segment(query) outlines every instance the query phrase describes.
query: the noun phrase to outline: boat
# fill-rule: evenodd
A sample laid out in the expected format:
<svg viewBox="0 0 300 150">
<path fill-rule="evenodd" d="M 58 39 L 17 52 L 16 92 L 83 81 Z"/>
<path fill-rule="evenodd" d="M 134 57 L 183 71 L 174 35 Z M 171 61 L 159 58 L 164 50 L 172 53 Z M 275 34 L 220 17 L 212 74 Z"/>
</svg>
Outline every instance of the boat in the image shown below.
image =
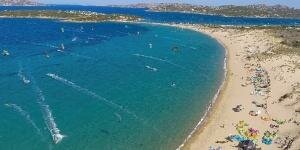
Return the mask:
<svg viewBox="0 0 300 150">
<path fill-rule="evenodd" d="M 171 87 L 176 87 L 176 84 L 173 82 L 171 85 Z"/>
<path fill-rule="evenodd" d="M 170 49 L 175 52 L 176 52 L 180 51 L 179 47 L 175 46 Z"/>
<path fill-rule="evenodd" d="M 50 58 L 50 56 L 47 52 L 45 55 L 46 58 Z"/>
<path fill-rule="evenodd" d="M 149 43 L 149 48 L 152 49 L 153 45 L 152 43 Z"/>
<path fill-rule="evenodd" d="M 65 49 L 64 44 L 61 44 L 61 49 L 64 50 Z"/>
<path fill-rule="evenodd" d="M 30 82 L 30 80 L 29 80 L 24 77 L 22 79 L 25 84 L 29 84 Z"/>
<path fill-rule="evenodd" d="M 3 56 L 9 56 L 10 54 L 8 50 L 3 50 L 2 53 Z"/>
</svg>

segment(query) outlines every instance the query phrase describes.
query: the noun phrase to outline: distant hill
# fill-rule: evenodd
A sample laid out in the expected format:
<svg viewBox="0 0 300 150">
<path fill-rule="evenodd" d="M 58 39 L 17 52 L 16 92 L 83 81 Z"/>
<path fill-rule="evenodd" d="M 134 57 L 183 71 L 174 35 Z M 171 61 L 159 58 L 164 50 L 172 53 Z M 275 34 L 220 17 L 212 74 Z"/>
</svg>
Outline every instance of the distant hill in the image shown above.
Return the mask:
<svg viewBox="0 0 300 150">
<path fill-rule="evenodd" d="M 36 6 L 43 5 L 43 4 L 36 1 L 26 0 L 0 0 L 0 6 Z"/>
<path fill-rule="evenodd" d="M 286 18 L 300 18 L 300 9 L 292 8 L 286 6 L 280 5 L 269 6 L 264 4 L 252 5 L 241 6 L 231 5 L 215 6 L 193 5 L 189 4 L 169 3 L 160 3 L 152 4 L 142 3 L 138 3 L 140 4 L 127 5 L 122 7 L 144 8 L 147 8 L 152 11 L 167 11 L 186 12 L 193 13 L 212 14 L 214 15 L 233 16 L 258 17 L 265 17 Z"/>
</svg>

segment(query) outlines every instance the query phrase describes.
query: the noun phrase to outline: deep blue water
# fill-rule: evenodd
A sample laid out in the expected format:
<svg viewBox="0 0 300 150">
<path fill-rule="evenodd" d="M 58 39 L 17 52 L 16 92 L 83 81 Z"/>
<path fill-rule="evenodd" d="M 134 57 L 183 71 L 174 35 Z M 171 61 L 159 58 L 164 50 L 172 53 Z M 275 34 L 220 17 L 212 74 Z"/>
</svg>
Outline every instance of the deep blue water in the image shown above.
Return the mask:
<svg viewBox="0 0 300 150">
<path fill-rule="evenodd" d="M 6 49 L 10 52 L 9 56 L 0 56 L 0 149 L 15 150 L 51 149 L 56 150 L 99 150 L 172 150 L 176 149 L 193 129 L 204 113 L 209 102 L 213 97 L 222 80 L 224 53 L 223 47 L 215 40 L 205 35 L 191 31 L 170 27 L 145 24 L 99 23 L 68 23 L 51 20 L 29 19 L 0 19 L 0 50 Z M 55 144 L 60 135 L 66 135 L 59 143 Z"/>
<path fill-rule="evenodd" d="M 153 22 L 174 23 L 196 23 L 207 24 L 230 25 L 295 25 L 300 26 L 300 19 L 289 19 L 267 18 L 256 18 L 234 17 L 228 17 L 207 15 L 197 14 L 192 14 L 173 12 L 150 12 L 145 9 L 137 8 L 121 8 L 111 7 L 89 6 L 71 6 L 57 5 L 59 6 L 36 7 L 0 7 L 0 10 L 11 9 L 38 9 L 61 10 L 85 10 L 104 13 L 116 13 L 136 15 L 141 17 L 145 19 L 145 21 Z"/>
</svg>

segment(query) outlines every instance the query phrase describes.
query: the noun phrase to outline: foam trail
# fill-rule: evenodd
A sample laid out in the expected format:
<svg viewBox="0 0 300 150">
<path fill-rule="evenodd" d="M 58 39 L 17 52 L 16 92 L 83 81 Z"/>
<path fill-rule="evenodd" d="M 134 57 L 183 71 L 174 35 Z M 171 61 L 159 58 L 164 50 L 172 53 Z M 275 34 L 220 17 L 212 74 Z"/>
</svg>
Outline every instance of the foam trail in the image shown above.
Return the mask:
<svg viewBox="0 0 300 150">
<path fill-rule="evenodd" d="M 83 32 L 79 30 L 73 29 L 74 30 L 66 29 L 64 30 L 67 31 L 74 32 L 87 35 L 96 36 L 100 37 L 109 38 L 109 36 L 97 34 L 95 34 Z"/>
<path fill-rule="evenodd" d="M 62 83 L 75 89 L 83 93 L 96 99 L 105 103 L 109 106 L 115 108 L 116 108 L 131 115 L 135 118 L 138 118 L 137 115 L 136 115 L 132 112 L 120 105 L 116 104 L 113 102 L 105 98 L 100 96 L 93 92 L 74 83 L 64 78 L 52 73 L 47 73 L 46 75 L 56 80 L 61 82 Z"/>
<path fill-rule="evenodd" d="M 119 109 L 120 110 L 135 118 L 135 119 L 139 121 L 144 125 L 150 127 L 160 135 L 162 136 L 161 131 L 160 132 L 157 128 L 150 125 L 145 120 L 140 118 L 134 113 L 120 105 L 116 104 L 113 102 L 107 99 L 100 96 L 95 93 L 72 82 L 64 78 L 52 73 L 47 73 L 46 75 L 51 78 L 56 80 L 79 91 L 98 100 L 103 102 L 109 106 L 113 108 Z"/>
<path fill-rule="evenodd" d="M 42 44 L 33 42 L 21 41 L 23 43 L 29 44 L 33 45 L 46 47 L 53 48 L 58 48 L 60 47 L 49 44 Z"/>
<path fill-rule="evenodd" d="M 122 120 L 122 116 L 120 114 L 116 113 L 113 114 L 118 118 L 118 122 L 121 122 Z"/>
<path fill-rule="evenodd" d="M 38 97 L 37 98 L 37 102 L 40 106 L 43 116 L 44 121 L 50 133 L 55 144 L 57 144 L 62 141 L 62 140 L 65 136 L 61 134 L 60 135 L 60 130 L 59 130 L 52 114 L 52 112 L 49 105 L 46 104 L 45 98 L 41 89 L 37 86 L 36 87 L 36 83 L 33 77 L 31 76 L 32 83 L 33 87 L 33 89 L 36 93 Z M 19 72 L 22 72 L 22 68 L 23 68 L 21 64 L 19 64 L 20 67 Z"/>
<path fill-rule="evenodd" d="M 190 46 L 189 48 L 194 50 L 198 50 L 196 49 L 198 48 Z"/>
<path fill-rule="evenodd" d="M 153 67 L 147 65 L 146 67 L 145 65 L 146 68 L 152 71 L 157 72 L 159 70 L 157 68 Z"/>
<path fill-rule="evenodd" d="M 35 90 L 38 95 L 37 101 L 40 106 L 42 110 L 44 120 L 47 127 L 50 133 L 55 144 L 57 144 L 62 141 L 62 140 L 65 136 L 61 134 L 60 135 L 60 130 L 59 130 L 52 114 L 52 112 L 49 105 L 46 104 L 44 95 L 43 94 L 43 93 L 39 87 L 35 86 L 37 87 L 34 87 Z"/>
<path fill-rule="evenodd" d="M 71 41 L 74 42 L 78 40 L 78 37 L 74 37 L 74 39 L 73 37 Z"/>
<path fill-rule="evenodd" d="M 25 76 L 22 71 L 22 67 L 21 66 L 18 72 L 18 76 L 22 82 L 23 81 L 25 84 L 29 84 L 31 81 L 25 77 Z"/>
<path fill-rule="evenodd" d="M 140 54 L 133 54 L 134 56 L 141 57 L 154 60 L 164 62 L 166 63 L 174 66 L 182 69 L 186 69 L 185 68 L 177 64 L 171 62 L 167 60 L 155 57 L 151 56 L 144 55 Z"/>
<path fill-rule="evenodd" d="M 97 61 L 96 59 L 88 56 L 78 54 L 69 52 L 70 55 L 73 56 L 86 59 Z"/>
<path fill-rule="evenodd" d="M 31 124 L 34 129 L 35 129 L 38 134 L 42 136 L 41 131 L 37 126 L 35 122 L 31 119 L 31 117 L 28 112 L 27 112 L 24 110 L 19 106 L 15 104 L 6 104 L 4 105 L 10 108 L 11 108 L 17 112 L 23 117 L 25 118 L 27 122 Z"/>
<path fill-rule="evenodd" d="M 185 47 L 189 49 L 196 50 L 197 50 L 197 48 L 192 46 L 188 46 L 187 44 L 179 44 L 179 46 Z"/>
</svg>

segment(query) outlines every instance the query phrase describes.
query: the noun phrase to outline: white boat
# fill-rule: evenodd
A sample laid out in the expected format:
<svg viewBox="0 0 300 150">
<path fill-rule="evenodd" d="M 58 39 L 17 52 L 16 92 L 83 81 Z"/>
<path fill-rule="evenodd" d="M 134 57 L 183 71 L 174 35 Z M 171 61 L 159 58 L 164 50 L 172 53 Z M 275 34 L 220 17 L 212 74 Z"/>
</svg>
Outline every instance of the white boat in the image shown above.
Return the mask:
<svg viewBox="0 0 300 150">
<path fill-rule="evenodd" d="M 3 56 L 9 56 L 10 54 L 7 50 L 3 50 L 2 53 Z"/>
<path fill-rule="evenodd" d="M 75 37 L 72 39 L 72 43 L 73 42 L 77 41 L 77 37 Z"/>
<path fill-rule="evenodd" d="M 173 82 L 171 85 L 171 87 L 176 87 L 176 84 Z"/>
<path fill-rule="evenodd" d="M 61 44 L 61 49 L 64 50 L 65 49 L 64 44 Z"/>
<path fill-rule="evenodd" d="M 25 84 L 30 84 L 28 83 L 32 82 L 24 77 L 22 79 Z"/>
<path fill-rule="evenodd" d="M 149 43 L 149 48 L 152 49 L 153 45 L 152 43 Z"/>
</svg>

